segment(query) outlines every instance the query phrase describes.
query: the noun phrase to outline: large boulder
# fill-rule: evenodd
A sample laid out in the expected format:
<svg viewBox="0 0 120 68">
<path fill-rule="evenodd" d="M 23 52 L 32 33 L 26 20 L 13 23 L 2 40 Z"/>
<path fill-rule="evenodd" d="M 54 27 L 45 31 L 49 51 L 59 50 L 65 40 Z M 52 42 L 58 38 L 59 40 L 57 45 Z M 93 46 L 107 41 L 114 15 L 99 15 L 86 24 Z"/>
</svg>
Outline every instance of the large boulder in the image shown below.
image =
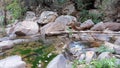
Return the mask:
<svg viewBox="0 0 120 68">
<path fill-rule="evenodd" d="M 43 12 L 42 12 L 38 20 L 38 23 L 42 24 L 46 24 L 52 22 L 54 22 L 58 15 L 56 12 L 50 11 L 45 11 Z"/>
<path fill-rule="evenodd" d="M 7 33 L 8 35 L 13 34 L 17 34 L 15 35 L 19 36 L 32 35 L 38 33 L 39 27 L 37 23 L 33 21 L 24 21 L 20 22 L 16 24 L 9 28 L 7 28 Z"/>
<path fill-rule="evenodd" d="M 56 22 L 49 23 L 42 27 L 41 26 L 41 30 L 40 28 L 42 34 L 45 34 L 50 32 L 59 31 L 63 31 L 67 30 L 69 25 L 71 24 L 75 24 L 77 21 L 77 20 L 74 16 L 66 15 L 61 15 L 63 16 L 59 16 L 55 21 Z"/>
<path fill-rule="evenodd" d="M 14 43 L 12 41 L 8 40 L 6 41 L 4 41 L 0 42 L 0 48 L 2 49 L 6 49 L 10 48 L 14 46 Z"/>
<path fill-rule="evenodd" d="M 66 67 L 67 61 L 63 54 L 60 54 L 54 58 L 47 66 L 47 68 L 68 68 Z"/>
<path fill-rule="evenodd" d="M 22 58 L 20 56 L 14 55 L 16 56 L 11 56 L 4 59 L 0 60 L 0 68 L 26 68 L 26 64 L 23 60 L 22 62 Z"/>
</svg>

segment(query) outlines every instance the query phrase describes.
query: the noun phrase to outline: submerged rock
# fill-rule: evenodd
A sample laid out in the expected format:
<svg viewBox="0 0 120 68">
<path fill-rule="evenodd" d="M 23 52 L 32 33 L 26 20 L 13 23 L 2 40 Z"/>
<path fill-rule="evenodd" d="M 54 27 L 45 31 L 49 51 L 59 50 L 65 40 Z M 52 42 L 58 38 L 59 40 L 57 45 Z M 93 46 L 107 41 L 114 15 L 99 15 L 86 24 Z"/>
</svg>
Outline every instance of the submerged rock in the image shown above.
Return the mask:
<svg viewBox="0 0 120 68">
<path fill-rule="evenodd" d="M 4 59 L 0 60 L 0 68 L 26 68 L 26 64 L 23 60 L 22 62 L 22 58 L 20 56 L 14 55 L 16 56 L 11 56 Z"/>
<path fill-rule="evenodd" d="M 68 47 L 70 52 L 75 56 L 79 56 L 82 52 L 83 48 L 85 48 L 84 44 L 80 42 L 71 42 Z"/>
</svg>

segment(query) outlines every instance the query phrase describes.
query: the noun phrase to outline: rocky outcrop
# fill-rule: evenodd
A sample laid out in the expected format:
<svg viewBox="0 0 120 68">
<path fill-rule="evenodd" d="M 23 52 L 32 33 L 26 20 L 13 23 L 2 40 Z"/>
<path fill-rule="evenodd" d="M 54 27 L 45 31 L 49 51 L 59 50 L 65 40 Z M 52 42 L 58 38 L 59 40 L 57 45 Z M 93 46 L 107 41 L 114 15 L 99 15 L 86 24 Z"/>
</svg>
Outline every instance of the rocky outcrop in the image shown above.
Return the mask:
<svg viewBox="0 0 120 68">
<path fill-rule="evenodd" d="M 22 21 L 24 22 L 20 22 L 16 24 L 9 28 L 7 28 L 7 33 L 8 35 L 15 34 L 19 36 L 20 36 L 32 35 L 38 33 L 39 28 L 36 22 L 30 21 Z"/>
<path fill-rule="evenodd" d="M 49 23 L 42 27 L 41 28 L 40 30 L 42 34 L 45 34 L 50 32 L 59 31 L 63 31 L 67 30 L 69 25 L 73 23 L 76 23 L 77 21 L 75 17 L 68 15 L 61 15 L 63 16 L 59 16 L 55 21 L 56 22 Z"/>
</svg>

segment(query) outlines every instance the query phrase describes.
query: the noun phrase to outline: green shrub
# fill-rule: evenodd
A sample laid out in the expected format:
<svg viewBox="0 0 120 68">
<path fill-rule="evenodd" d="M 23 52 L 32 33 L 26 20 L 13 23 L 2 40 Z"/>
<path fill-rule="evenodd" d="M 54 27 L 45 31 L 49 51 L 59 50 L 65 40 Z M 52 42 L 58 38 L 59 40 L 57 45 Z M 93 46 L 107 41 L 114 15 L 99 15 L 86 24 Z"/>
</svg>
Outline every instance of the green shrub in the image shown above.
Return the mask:
<svg viewBox="0 0 120 68">
<path fill-rule="evenodd" d="M 8 9 L 11 13 L 13 17 L 14 18 L 10 21 L 13 22 L 16 20 L 14 19 L 18 19 L 23 15 L 21 14 L 27 10 L 21 6 L 19 0 L 14 0 L 9 4 L 8 4 L 6 8 L 7 8 L 7 11 Z"/>
<path fill-rule="evenodd" d="M 115 64 L 116 59 L 114 58 L 110 58 L 112 59 L 105 59 L 99 60 L 95 60 L 92 62 L 90 63 L 96 68 L 115 68 L 116 65 Z"/>
<path fill-rule="evenodd" d="M 99 53 L 105 52 L 109 52 L 113 53 L 115 51 L 113 50 L 108 48 L 103 45 L 101 46 L 97 49 L 98 54 Z"/>
<path fill-rule="evenodd" d="M 82 22 L 83 22 L 89 19 L 92 19 L 95 24 L 101 21 L 102 21 L 102 19 L 103 15 L 101 14 L 97 14 L 91 13 L 90 14 L 88 10 L 84 10 L 84 9 L 80 11 L 80 16 L 79 21 Z"/>
</svg>

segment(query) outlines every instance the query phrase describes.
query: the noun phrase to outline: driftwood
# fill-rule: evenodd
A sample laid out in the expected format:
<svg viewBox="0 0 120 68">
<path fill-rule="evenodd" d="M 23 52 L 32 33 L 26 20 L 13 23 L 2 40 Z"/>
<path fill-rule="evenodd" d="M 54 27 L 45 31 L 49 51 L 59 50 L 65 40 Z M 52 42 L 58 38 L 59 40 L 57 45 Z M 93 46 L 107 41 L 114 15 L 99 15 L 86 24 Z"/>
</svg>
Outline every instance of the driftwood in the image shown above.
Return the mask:
<svg viewBox="0 0 120 68">
<path fill-rule="evenodd" d="M 49 36 L 55 36 L 67 34 L 80 34 L 84 33 L 93 34 L 107 34 L 109 36 L 120 36 L 120 32 L 116 32 L 106 31 L 61 31 L 57 32 L 50 32 L 44 35 Z"/>
</svg>

